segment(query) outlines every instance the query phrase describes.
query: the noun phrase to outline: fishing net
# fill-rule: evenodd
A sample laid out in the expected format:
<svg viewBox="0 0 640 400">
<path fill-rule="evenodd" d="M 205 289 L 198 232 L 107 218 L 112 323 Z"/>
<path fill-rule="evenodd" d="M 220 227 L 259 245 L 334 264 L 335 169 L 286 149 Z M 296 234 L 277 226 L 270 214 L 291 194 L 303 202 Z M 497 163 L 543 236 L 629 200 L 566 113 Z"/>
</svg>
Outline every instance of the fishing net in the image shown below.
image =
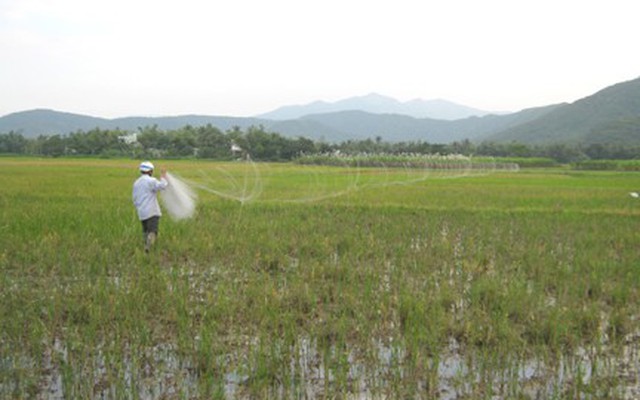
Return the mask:
<svg viewBox="0 0 640 400">
<path fill-rule="evenodd" d="M 167 173 L 166 178 L 169 184 L 165 190 L 161 192 L 161 199 L 165 209 L 171 218 L 175 220 L 179 220 L 191 218 L 195 213 L 197 199 L 197 195 L 193 189 L 185 182 L 176 176 L 172 175 L 171 173 Z"/>
</svg>

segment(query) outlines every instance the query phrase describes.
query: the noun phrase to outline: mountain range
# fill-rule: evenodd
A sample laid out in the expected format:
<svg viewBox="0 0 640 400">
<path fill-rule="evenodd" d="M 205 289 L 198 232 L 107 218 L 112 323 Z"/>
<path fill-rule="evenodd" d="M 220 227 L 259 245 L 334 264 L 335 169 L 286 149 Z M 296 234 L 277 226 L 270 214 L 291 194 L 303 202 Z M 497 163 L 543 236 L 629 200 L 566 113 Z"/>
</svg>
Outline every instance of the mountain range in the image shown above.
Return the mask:
<svg viewBox="0 0 640 400">
<path fill-rule="evenodd" d="M 449 120 L 455 120 L 475 116 L 491 114 L 491 112 L 478 109 L 458 104 L 442 99 L 425 100 L 417 99 L 405 102 L 401 102 L 395 99 L 375 93 L 363 96 L 353 97 L 333 102 L 318 101 L 304 105 L 295 105 L 283 106 L 273 111 L 257 116 L 261 118 L 276 120 L 288 120 L 297 119 L 312 114 L 322 114 L 352 110 L 357 110 L 375 114 L 396 114 L 410 116 L 416 118 L 425 118 Z"/>
<path fill-rule="evenodd" d="M 86 131 L 96 128 L 135 131 L 141 128 L 154 125 L 163 130 L 178 129 L 187 125 L 198 126 L 210 124 L 224 131 L 236 127 L 263 126 L 266 130 L 290 137 L 302 136 L 315 140 L 335 142 L 379 137 L 387 142 L 412 141 L 423 141 L 431 143 L 449 143 L 466 139 L 473 141 L 516 142 L 527 144 L 549 144 L 554 143 L 640 145 L 640 78 L 612 85 L 573 103 L 562 103 L 527 109 L 507 114 L 492 113 L 442 100 L 415 100 L 403 102 L 377 94 L 349 98 L 332 103 L 316 102 L 305 105 L 293 105 L 281 107 L 271 112 L 253 117 L 190 115 L 159 117 L 132 117 L 109 119 L 42 109 L 19 112 L 0 117 L 0 133 L 16 132 L 28 137 Z"/>
</svg>

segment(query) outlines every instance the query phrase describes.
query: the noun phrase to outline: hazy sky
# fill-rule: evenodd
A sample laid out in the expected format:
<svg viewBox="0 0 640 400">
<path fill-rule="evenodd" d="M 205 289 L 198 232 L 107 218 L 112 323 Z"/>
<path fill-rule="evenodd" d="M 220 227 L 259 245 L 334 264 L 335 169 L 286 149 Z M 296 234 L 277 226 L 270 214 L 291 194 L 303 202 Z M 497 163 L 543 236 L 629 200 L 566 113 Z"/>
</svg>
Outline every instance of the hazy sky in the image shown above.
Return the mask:
<svg viewBox="0 0 640 400">
<path fill-rule="evenodd" d="M 0 115 L 39 107 L 103 117 L 176 115 L 185 113 L 243 116 L 259 114 L 287 104 L 304 104 L 317 100 L 333 101 L 374 92 L 401 100 L 441 98 L 485 110 L 512 111 L 582 98 L 612 84 L 640 77 L 638 0 L 388 0 L 172 0 L 0 0 Z"/>
</svg>

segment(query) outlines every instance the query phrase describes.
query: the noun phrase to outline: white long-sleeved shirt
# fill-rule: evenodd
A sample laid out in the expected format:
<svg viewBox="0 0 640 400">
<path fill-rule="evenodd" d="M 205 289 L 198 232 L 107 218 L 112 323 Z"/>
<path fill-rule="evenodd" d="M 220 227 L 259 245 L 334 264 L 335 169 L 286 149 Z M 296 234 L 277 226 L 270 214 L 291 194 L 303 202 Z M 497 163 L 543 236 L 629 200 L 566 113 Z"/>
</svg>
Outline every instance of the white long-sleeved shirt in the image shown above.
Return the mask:
<svg viewBox="0 0 640 400">
<path fill-rule="evenodd" d="M 165 189 L 168 185 L 167 179 L 162 178 L 159 180 L 146 174 L 143 174 L 134 182 L 132 195 L 133 203 L 137 210 L 138 216 L 141 221 L 145 220 L 154 216 L 161 216 L 162 214 L 157 198 L 157 192 Z"/>
</svg>

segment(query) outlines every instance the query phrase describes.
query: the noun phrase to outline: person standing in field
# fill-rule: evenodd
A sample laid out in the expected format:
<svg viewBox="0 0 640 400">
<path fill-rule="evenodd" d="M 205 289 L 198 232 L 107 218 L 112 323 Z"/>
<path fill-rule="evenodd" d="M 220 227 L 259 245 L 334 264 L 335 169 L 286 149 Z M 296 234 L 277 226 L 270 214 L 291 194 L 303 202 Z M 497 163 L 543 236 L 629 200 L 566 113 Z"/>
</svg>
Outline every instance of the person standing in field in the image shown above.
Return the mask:
<svg viewBox="0 0 640 400">
<path fill-rule="evenodd" d="M 157 237 L 158 233 L 159 221 L 162 214 L 157 197 L 158 192 L 164 190 L 168 185 L 165 169 L 161 169 L 161 176 L 160 180 L 153 177 L 154 165 L 148 161 L 144 161 L 139 165 L 140 177 L 134 182 L 132 195 L 133 203 L 137 211 L 138 217 L 142 224 L 144 241 L 144 246 L 145 252 L 149 252 Z"/>
</svg>

